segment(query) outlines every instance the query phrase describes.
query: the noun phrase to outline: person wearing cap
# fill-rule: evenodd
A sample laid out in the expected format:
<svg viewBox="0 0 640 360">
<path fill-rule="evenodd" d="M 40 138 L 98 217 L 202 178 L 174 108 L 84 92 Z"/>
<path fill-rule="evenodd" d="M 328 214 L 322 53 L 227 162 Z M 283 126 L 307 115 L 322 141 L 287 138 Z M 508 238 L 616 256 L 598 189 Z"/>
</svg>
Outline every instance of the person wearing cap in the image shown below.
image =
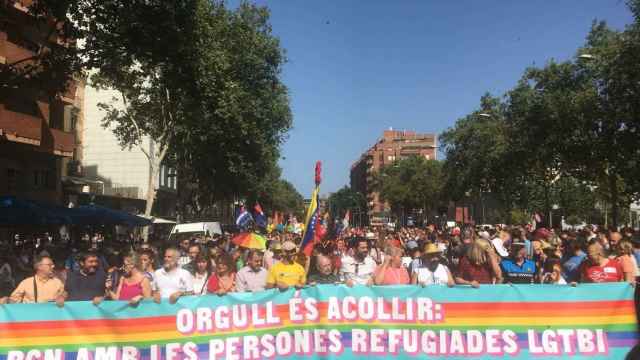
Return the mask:
<svg viewBox="0 0 640 360">
<path fill-rule="evenodd" d="M 295 256 L 297 252 L 297 246 L 291 241 L 285 241 L 282 245 L 282 256 L 280 261 L 275 264 L 269 269 L 266 288 L 269 289 L 276 287 L 283 291 L 292 286 L 300 289 L 306 282 L 306 274 L 303 266 L 295 262 Z"/>
<path fill-rule="evenodd" d="M 442 264 L 442 251 L 438 246 L 432 243 L 429 243 L 425 245 L 422 257 L 422 266 L 415 268 L 412 274 L 411 283 L 423 286 L 434 285 L 446 285 L 450 287 L 455 285 L 454 279 L 450 271 L 446 265 Z"/>
<path fill-rule="evenodd" d="M 369 243 L 366 238 L 358 237 L 353 242 L 353 255 L 347 255 L 342 258 L 340 273 L 341 278 L 347 286 L 360 285 L 373 285 L 374 282 L 373 275 L 377 265 L 375 261 L 369 255 Z"/>
<path fill-rule="evenodd" d="M 511 246 L 511 257 L 503 259 L 500 264 L 505 283 L 522 284 L 531 284 L 535 282 L 536 268 L 536 264 L 532 261 L 526 258 L 526 245 L 522 242 L 514 242 Z"/>
</svg>

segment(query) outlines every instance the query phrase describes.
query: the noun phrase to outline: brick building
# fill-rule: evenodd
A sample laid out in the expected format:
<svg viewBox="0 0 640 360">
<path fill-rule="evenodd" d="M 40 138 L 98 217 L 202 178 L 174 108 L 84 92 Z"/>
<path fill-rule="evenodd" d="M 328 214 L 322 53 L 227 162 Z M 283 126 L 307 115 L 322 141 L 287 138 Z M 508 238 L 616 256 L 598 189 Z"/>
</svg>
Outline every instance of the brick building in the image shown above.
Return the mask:
<svg viewBox="0 0 640 360">
<path fill-rule="evenodd" d="M 366 197 L 368 206 L 367 213 L 370 221 L 373 225 L 380 220 L 388 209 L 386 205 L 380 201 L 378 194 L 371 189 L 371 183 L 373 179 L 373 174 L 381 168 L 394 162 L 414 155 L 423 156 L 427 159 L 435 160 L 437 156 L 437 136 L 434 134 L 420 134 L 413 131 L 398 131 L 390 129 L 384 132 L 382 137 L 370 148 L 362 154 L 360 158 L 351 166 L 350 179 L 350 185 L 353 190 L 363 193 Z"/>
<path fill-rule="evenodd" d="M 0 97 L 0 195 L 12 195 L 35 200 L 59 203 L 63 203 L 63 196 L 61 178 L 80 160 L 83 113 L 82 107 L 84 85 L 81 80 L 68 85 L 66 93 L 55 96 L 45 95 L 47 89 L 26 89 L 12 90 L 8 95 Z M 3 16 L 11 21 L 3 21 L 0 25 L 0 66 L 17 62 L 32 57 L 41 45 L 48 46 L 45 42 L 56 40 L 43 38 L 32 26 L 32 18 L 22 0 L 6 7 L 10 13 Z"/>
</svg>

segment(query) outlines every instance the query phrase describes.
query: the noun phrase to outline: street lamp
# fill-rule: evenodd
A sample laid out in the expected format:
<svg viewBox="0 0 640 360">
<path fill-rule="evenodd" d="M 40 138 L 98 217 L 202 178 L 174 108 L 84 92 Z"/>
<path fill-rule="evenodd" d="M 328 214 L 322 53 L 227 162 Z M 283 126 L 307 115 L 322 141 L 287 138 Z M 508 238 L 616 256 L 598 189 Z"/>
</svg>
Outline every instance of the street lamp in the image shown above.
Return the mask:
<svg viewBox="0 0 640 360">
<path fill-rule="evenodd" d="M 586 60 L 592 60 L 596 57 L 590 54 L 586 53 L 578 56 L 579 59 Z"/>
</svg>

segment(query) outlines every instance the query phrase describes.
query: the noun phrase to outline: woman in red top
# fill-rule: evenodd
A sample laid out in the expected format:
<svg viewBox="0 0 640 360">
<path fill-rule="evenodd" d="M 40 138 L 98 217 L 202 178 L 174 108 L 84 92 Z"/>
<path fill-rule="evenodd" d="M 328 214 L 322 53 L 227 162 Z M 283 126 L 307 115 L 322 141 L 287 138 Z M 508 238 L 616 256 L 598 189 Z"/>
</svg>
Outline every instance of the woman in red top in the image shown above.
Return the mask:
<svg viewBox="0 0 640 360">
<path fill-rule="evenodd" d="M 214 293 L 219 295 L 223 295 L 229 292 L 235 292 L 235 262 L 231 256 L 227 254 L 223 254 L 218 257 L 215 262 L 216 264 L 215 273 L 209 277 L 207 284 L 207 293 Z"/>
<path fill-rule="evenodd" d="M 129 301 L 132 306 L 138 304 L 143 299 L 151 297 L 151 286 L 149 280 L 141 270 L 142 265 L 139 259 L 136 255 L 129 255 L 124 258 L 123 270 L 124 274 L 120 278 L 119 283 L 115 292 L 111 291 L 111 289 L 107 289 L 112 299 Z"/>
<path fill-rule="evenodd" d="M 482 239 L 478 239 L 470 245 L 465 254 L 459 261 L 457 274 L 454 281 L 458 284 L 470 285 L 477 288 L 481 284 L 487 284 L 500 283 L 502 279 L 501 271 L 497 262 L 496 254 L 494 253 L 490 243 Z"/>
</svg>

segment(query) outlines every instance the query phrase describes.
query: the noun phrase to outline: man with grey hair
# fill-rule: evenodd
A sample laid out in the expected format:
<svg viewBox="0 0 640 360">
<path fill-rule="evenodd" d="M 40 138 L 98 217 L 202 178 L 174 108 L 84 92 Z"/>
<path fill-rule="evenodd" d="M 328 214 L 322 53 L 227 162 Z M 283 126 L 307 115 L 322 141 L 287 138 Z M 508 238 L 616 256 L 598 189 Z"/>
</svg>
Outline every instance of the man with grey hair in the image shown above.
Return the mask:
<svg viewBox="0 0 640 360">
<path fill-rule="evenodd" d="M 14 303 L 43 303 L 56 301 L 61 297 L 64 292 L 64 284 L 58 278 L 54 277 L 54 263 L 50 256 L 40 256 L 35 258 L 34 265 L 35 272 L 34 276 L 24 279 L 12 293 L 10 297 L 0 298 L 0 305 L 7 302 Z"/>
<path fill-rule="evenodd" d="M 190 272 L 180 267 L 178 262 L 180 253 L 176 248 L 169 248 L 165 251 L 164 258 L 164 262 L 163 267 L 155 271 L 154 276 L 154 280 L 152 286 L 154 299 L 158 304 L 162 298 L 168 298 L 171 303 L 175 303 L 181 296 L 192 295 L 194 291 L 193 286 L 193 279 Z"/>
<path fill-rule="evenodd" d="M 316 264 L 317 272 L 312 273 L 308 278 L 307 282 L 309 285 L 324 284 L 333 284 L 340 283 L 339 277 L 334 274 L 333 264 L 332 260 L 328 257 L 324 255 L 318 255 Z"/>
</svg>

